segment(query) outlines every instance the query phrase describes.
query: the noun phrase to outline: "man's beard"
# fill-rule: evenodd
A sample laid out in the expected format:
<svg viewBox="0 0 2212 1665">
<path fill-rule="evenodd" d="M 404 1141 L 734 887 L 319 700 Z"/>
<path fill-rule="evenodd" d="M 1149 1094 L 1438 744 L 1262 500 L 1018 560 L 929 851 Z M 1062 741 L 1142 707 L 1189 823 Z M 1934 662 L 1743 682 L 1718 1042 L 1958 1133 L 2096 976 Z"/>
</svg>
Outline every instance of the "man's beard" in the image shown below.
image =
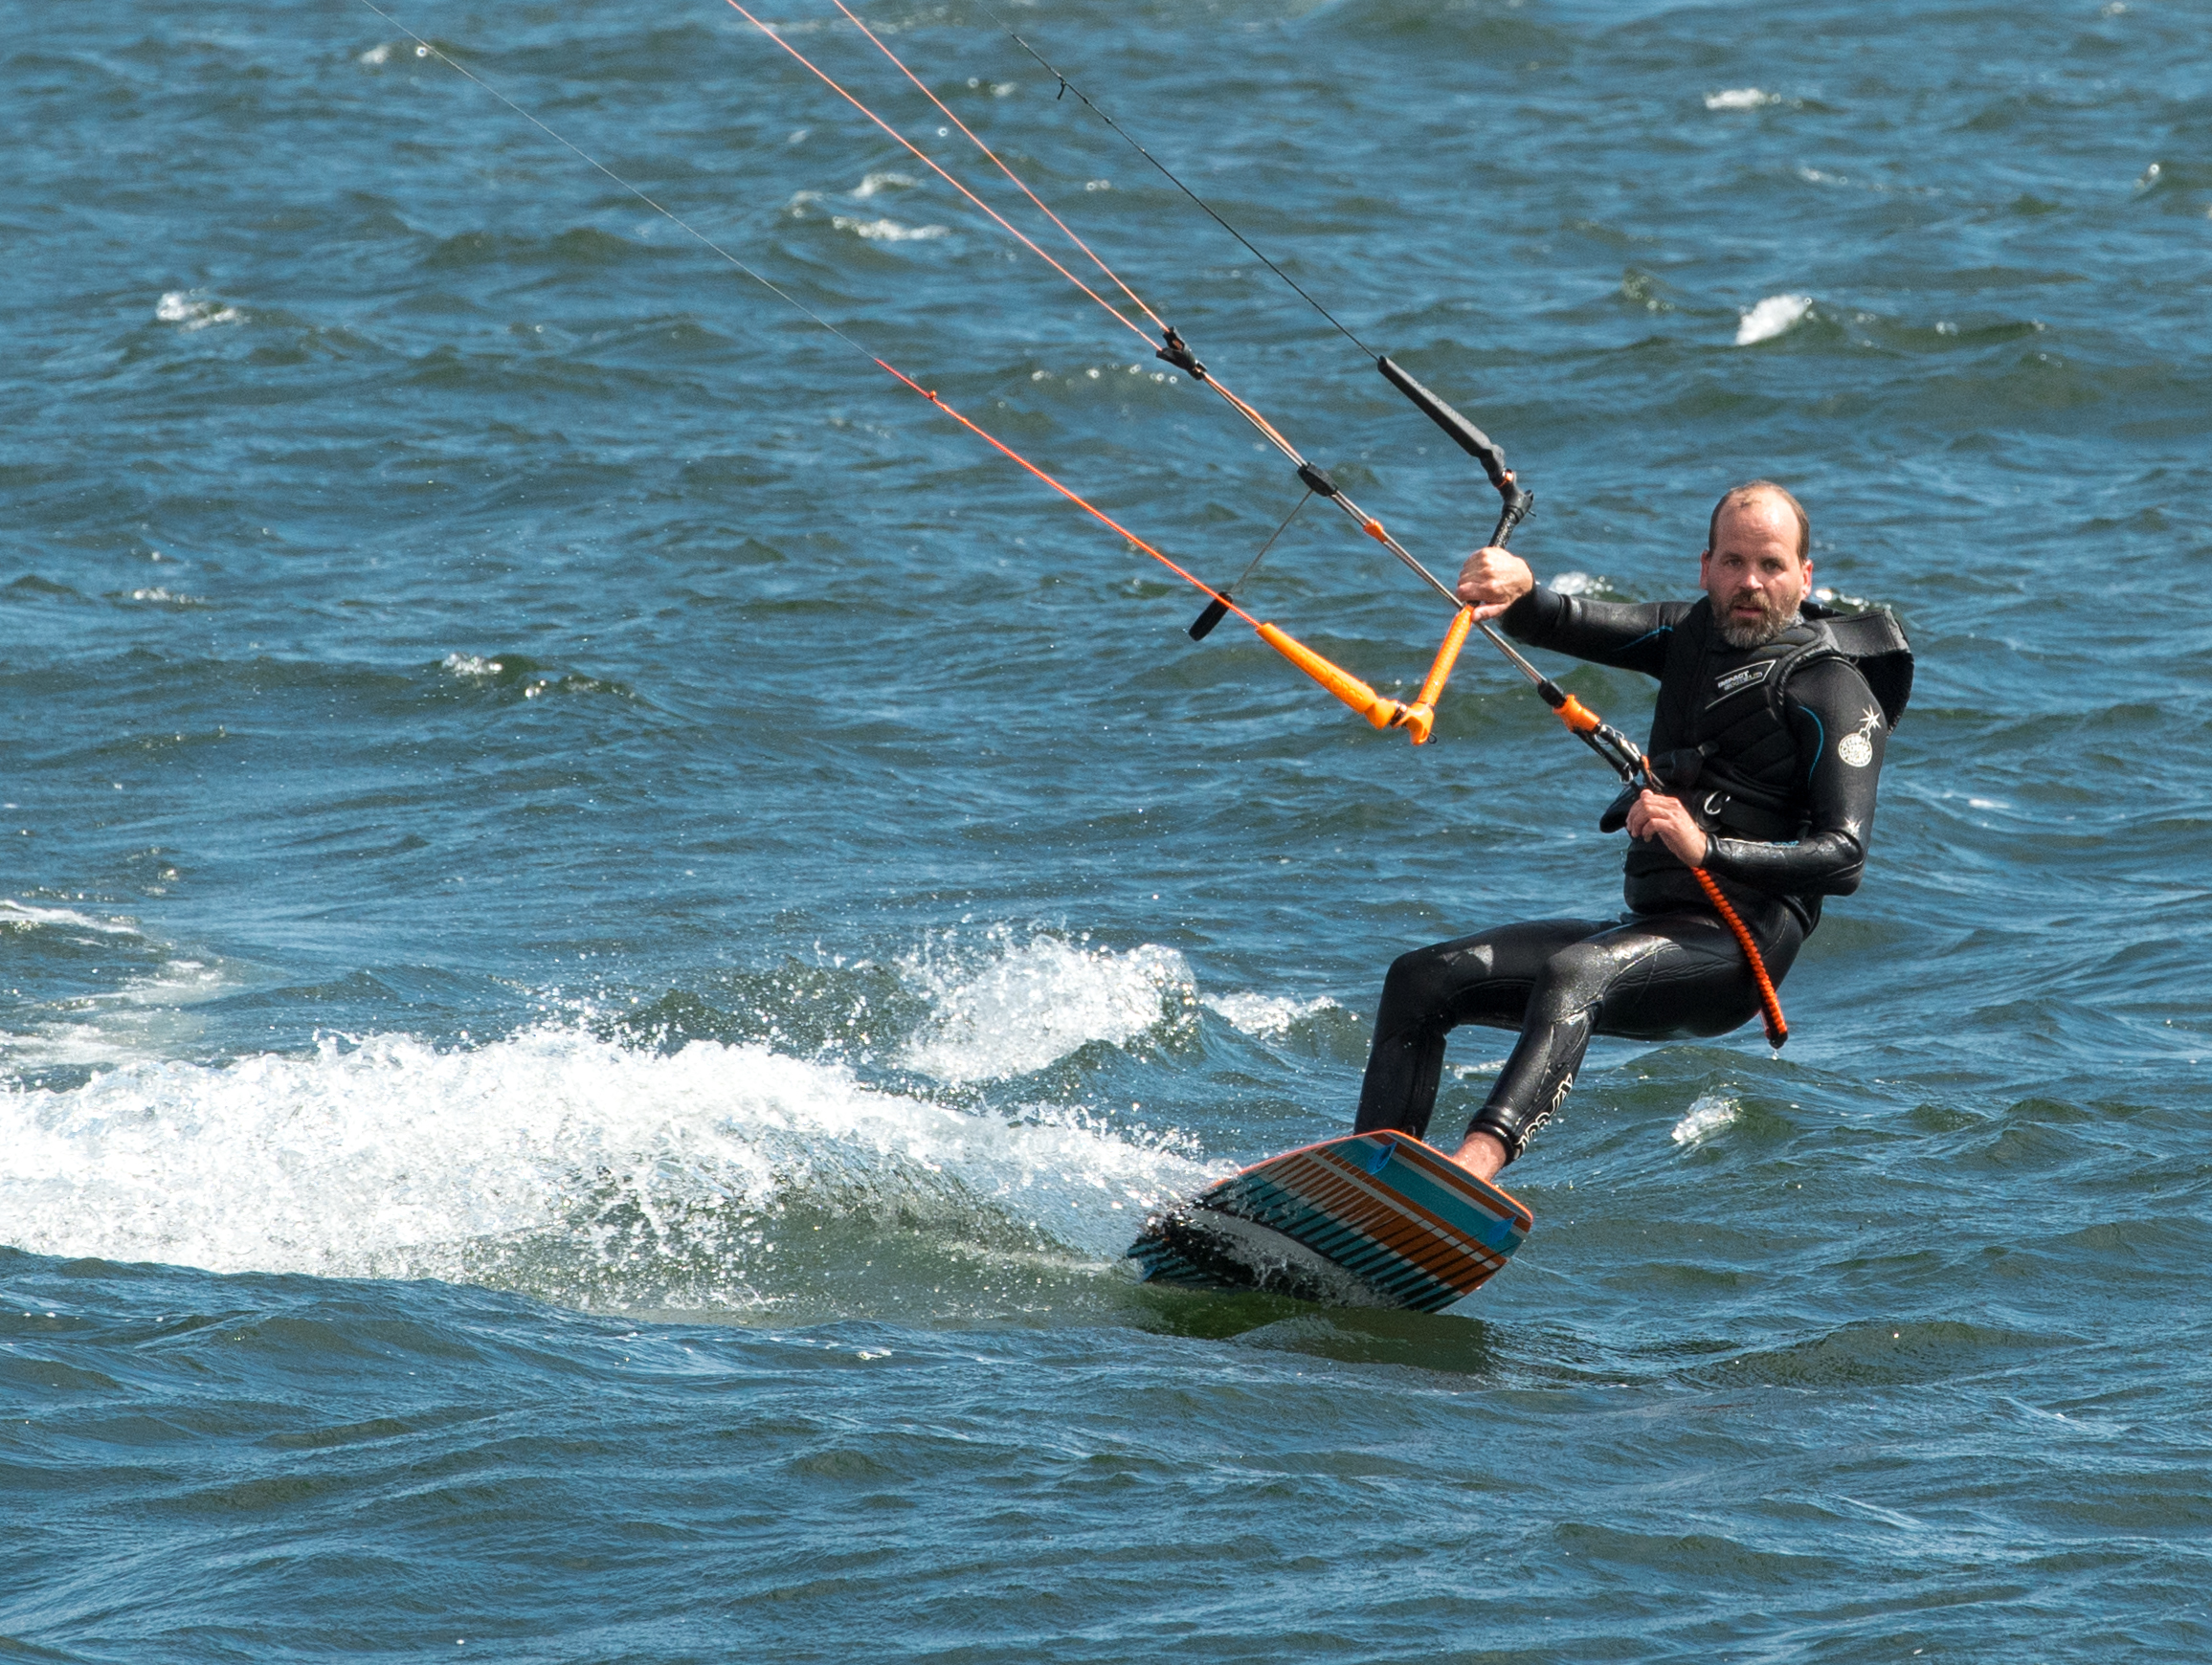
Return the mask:
<svg viewBox="0 0 2212 1665">
<path fill-rule="evenodd" d="M 1734 649 L 1747 650 L 1763 646 L 1801 621 L 1799 611 L 1793 605 L 1786 615 L 1781 611 L 1779 603 L 1769 604 L 1762 601 L 1762 615 L 1755 621 L 1738 619 L 1732 611 L 1722 610 L 1717 613 L 1716 624 L 1723 640 Z"/>
</svg>

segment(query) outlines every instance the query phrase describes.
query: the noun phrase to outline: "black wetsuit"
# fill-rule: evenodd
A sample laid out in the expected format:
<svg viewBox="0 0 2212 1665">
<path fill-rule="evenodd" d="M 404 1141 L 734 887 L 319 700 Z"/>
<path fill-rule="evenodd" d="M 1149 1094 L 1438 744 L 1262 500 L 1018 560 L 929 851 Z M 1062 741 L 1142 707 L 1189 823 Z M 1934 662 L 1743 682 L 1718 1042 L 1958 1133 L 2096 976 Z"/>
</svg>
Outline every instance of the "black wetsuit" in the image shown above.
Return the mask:
<svg viewBox="0 0 2212 1665">
<path fill-rule="evenodd" d="M 1708 601 L 1630 605 L 1583 601 L 1540 588 L 1516 603 L 1502 618 L 1509 633 L 1531 645 L 1661 678 L 1649 750 L 1655 769 L 1713 837 L 1707 866 L 1752 933 L 1777 985 L 1819 919 L 1822 897 L 1854 892 L 1863 874 L 1885 742 L 1910 692 L 1910 659 L 1902 635 L 1885 612 L 1845 619 L 1808 604 L 1800 624 L 1761 649 L 1733 650 L 1717 633 Z M 1360 1100 L 1356 1129 L 1397 1128 L 1422 1137 L 1434 1108 L 1449 1029 L 1468 1023 L 1521 1030 L 1521 1037 L 1470 1128 L 1496 1135 L 1512 1160 L 1566 1098 L 1593 1032 L 1642 1039 L 1719 1035 L 1758 1013 L 1758 992 L 1742 952 L 1684 863 L 1657 841 L 1631 841 L 1624 867 L 1627 912 L 1615 920 L 1558 919 L 1511 924 L 1401 955 L 1387 976 Z M 1623 792 L 1599 824 L 1605 832 L 1620 829 L 1634 792 Z"/>
</svg>

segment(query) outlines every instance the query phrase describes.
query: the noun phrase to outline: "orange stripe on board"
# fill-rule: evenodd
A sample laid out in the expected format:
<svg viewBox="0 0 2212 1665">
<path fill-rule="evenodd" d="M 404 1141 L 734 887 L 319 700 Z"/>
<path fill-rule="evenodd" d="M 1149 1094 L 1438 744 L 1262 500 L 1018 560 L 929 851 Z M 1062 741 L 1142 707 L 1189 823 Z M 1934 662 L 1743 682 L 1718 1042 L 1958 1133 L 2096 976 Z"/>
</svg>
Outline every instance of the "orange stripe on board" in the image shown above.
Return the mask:
<svg viewBox="0 0 2212 1665">
<path fill-rule="evenodd" d="M 1502 1199 L 1512 1211 L 1512 1223 L 1524 1233 L 1533 1229 L 1532 1212 L 1512 1196 L 1492 1185 L 1479 1181 L 1422 1142 L 1401 1137 L 1393 1143 L 1394 1153 L 1425 1171 L 1439 1183 L 1453 1190 L 1463 1190 L 1471 1185 L 1480 1188 L 1473 1192 L 1475 1203 L 1503 1223 L 1507 1218 L 1488 1203 L 1486 1192 Z"/>
<path fill-rule="evenodd" d="M 1465 1241 L 1446 1228 L 1441 1231 L 1424 1211 L 1398 1197 L 1370 1198 L 1370 1207 L 1389 1209 L 1401 1224 L 1391 1244 L 1416 1264 L 1441 1266 L 1446 1264 L 1481 1267 L 1486 1277 L 1503 1266 L 1505 1259 L 1486 1246 Z"/>
<path fill-rule="evenodd" d="M 1413 1136 L 1391 1130 L 1378 1136 L 1388 1140 L 1393 1152 L 1422 1163 L 1434 1176 L 1444 1178 L 1456 1188 L 1473 1184 L 1503 1198 L 1532 1225 L 1532 1214 L 1518 1199 L 1486 1182 L 1480 1182 L 1444 1157 L 1442 1153 Z M 1248 1166 L 1240 1170 L 1240 1176 L 1255 1173 L 1291 1157 L 1317 1158 L 1326 1155 L 1339 1161 L 1349 1160 L 1336 1154 L 1346 1136 L 1338 1135 Z"/>
<path fill-rule="evenodd" d="M 1360 1187 L 1387 1200 L 1390 1205 L 1419 1223 L 1428 1232 L 1448 1244 L 1457 1245 L 1470 1236 L 1419 1203 L 1399 1192 L 1379 1187 L 1372 1177 L 1356 1169 L 1337 1174 L 1340 1183 Z M 1481 1252 L 1486 1254 L 1494 1254 L 1485 1244 Z"/>
<path fill-rule="evenodd" d="M 1503 1267 L 1504 1259 L 1483 1246 L 1468 1247 L 1426 1211 L 1389 1192 L 1379 1193 L 1357 1176 L 1334 1173 L 1308 1159 L 1313 1171 L 1293 1192 L 1336 1218 L 1366 1232 L 1375 1242 L 1454 1287 L 1472 1287 Z"/>
<path fill-rule="evenodd" d="M 1435 1242 L 1418 1222 L 1409 1222 L 1381 1202 L 1353 1193 L 1315 1199 L 1332 1217 L 1363 1232 L 1370 1240 L 1396 1254 L 1401 1262 L 1463 1293 L 1480 1285 L 1503 1264 L 1475 1256 L 1458 1246 Z"/>
<path fill-rule="evenodd" d="M 1433 1254 L 1486 1268 L 1486 1276 L 1504 1265 L 1505 1258 L 1480 1243 L 1469 1244 L 1463 1234 L 1436 1220 L 1434 1215 L 1398 1194 L 1375 1188 L 1371 1177 L 1355 1173 L 1336 1176 L 1330 1188 L 1340 1195 L 1356 1195 L 1364 1198 L 1370 1209 L 1386 1209 L 1402 1222 L 1393 1236 L 1392 1246 L 1419 1264 L 1430 1264 L 1405 1250 L 1426 1239 Z"/>
</svg>

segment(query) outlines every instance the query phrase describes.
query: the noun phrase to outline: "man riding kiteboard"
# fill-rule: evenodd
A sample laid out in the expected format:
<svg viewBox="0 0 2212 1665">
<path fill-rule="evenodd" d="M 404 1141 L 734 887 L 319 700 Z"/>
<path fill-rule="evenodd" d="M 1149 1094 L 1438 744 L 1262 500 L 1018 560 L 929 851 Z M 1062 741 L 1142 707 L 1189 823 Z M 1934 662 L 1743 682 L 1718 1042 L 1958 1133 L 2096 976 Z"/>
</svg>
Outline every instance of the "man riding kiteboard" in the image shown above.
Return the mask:
<svg viewBox="0 0 2212 1665">
<path fill-rule="evenodd" d="M 1820 916 L 1822 897 L 1855 892 L 1863 875 L 1884 747 L 1910 690 L 1910 653 L 1888 613 L 1844 618 L 1810 600 L 1809 522 L 1795 497 L 1762 479 L 1731 489 L 1714 507 L 1699 567 L 1704 600 L 1632 604 L 1586 601 L 1536 587 L 1528 564 L 1498 545 L 1469 556 L 1457 584 L 1461 599 L 1524 643 L 1660 679 L 1648 754 L 1668 793 L 1627 788 L 1603 814 L 1600 831 L 1628 831 L 1624 914 L 1615 920 L 1555 919 L 1508 924 L 1401 955 L 1386 977 L 1354 1130 L 1424 1134 L 1434 1109 L 1449 1030 L 1469 1023 L 1520 1030 L 1520 1038 L 1453 1158 L 1480 1178 L 1491 1179 L 1562 1106 L 1594 1032 L 1642 1040 L 1723 1034 L 1761 1010 L 1753 967 L 1690 871 L 1702 866 L 1732 903 L 1778 985 Z"/>
</svg>

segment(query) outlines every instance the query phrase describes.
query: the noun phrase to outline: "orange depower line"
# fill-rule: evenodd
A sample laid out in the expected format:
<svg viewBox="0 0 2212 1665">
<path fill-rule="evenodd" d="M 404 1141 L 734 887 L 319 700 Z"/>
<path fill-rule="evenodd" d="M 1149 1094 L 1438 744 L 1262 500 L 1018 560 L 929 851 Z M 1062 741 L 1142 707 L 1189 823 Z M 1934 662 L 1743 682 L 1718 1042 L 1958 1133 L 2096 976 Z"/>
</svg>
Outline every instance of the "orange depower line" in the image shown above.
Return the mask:
<svg viewBox="0 0 2212 1665">
<path fill-rule="evenodd" d="M 982 199 L 976 193 L 737 0 L 726 0 L 733 10 L 968 200 L 1063 277 L 1123 326 L 1150 344 L 1151 338 L 1058 259 Z M 838 9 L 984 152 L 1153 322 L 1159 325 L 1171 345 L 1179 346 L 1179 339 L 1150 306 L 1045 205 L 980 138 L 939 101 L 901 59 L 841 4 Z M 1186 365 L 1181 358 L 1159 353 L 1191 372 L 1195 380 L 1209 384 L 1295 463 L 1306 462 L 1286 438 L 1252 406 L 1218 382 L 1193 361 Z"/>
</svg>

